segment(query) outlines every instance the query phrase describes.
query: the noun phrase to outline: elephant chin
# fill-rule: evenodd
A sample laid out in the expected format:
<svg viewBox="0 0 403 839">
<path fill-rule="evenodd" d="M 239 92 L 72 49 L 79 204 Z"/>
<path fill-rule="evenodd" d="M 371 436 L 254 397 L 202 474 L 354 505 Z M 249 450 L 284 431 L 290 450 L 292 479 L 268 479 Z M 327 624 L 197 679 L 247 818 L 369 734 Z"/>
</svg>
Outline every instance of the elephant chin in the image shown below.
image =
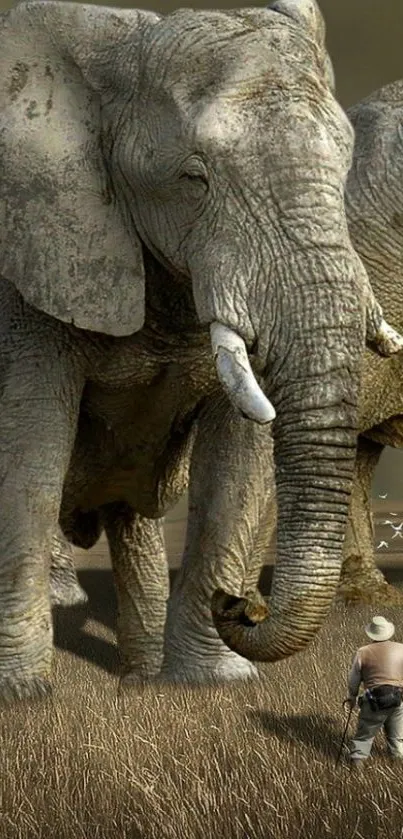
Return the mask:
<svg viewBox="0 0 403 839">
<path fill-rule="evenodd" d="M 258 384 L 251 368 L 244 340 L 231 329 L 218 322 L 213 322 L 210 327 L 212 347 L 218 378 L 233 405 L 239 410 L 242 415 L 260 424 L 266 424 L 273 421 L 276 415 L 274 407 L 265 395 Z"/>
</svg>

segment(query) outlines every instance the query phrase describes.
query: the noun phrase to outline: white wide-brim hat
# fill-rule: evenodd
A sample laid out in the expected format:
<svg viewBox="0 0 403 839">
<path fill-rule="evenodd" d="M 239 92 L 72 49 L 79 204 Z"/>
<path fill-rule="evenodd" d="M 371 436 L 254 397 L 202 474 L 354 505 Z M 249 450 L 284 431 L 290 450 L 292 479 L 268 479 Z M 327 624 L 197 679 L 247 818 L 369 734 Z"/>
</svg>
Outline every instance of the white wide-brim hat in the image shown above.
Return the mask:
<svg viewBox="0 0 403 839">
<path fill-rule="evenodd" d="M 376 641 L 382 641 L 390 639 L 394 635 L 395 627 L 393 623 L 387 620 L 382 616 L 375 616 L 369 624 L 365 628 L 365 632 L 370 639 Z"/>
</svg>

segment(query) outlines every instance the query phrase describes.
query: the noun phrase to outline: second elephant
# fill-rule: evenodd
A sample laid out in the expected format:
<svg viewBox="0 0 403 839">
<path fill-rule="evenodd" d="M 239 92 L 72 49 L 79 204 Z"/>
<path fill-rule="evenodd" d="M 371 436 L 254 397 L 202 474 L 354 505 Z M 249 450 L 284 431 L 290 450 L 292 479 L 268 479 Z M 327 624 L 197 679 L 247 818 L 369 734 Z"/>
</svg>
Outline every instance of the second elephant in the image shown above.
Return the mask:
<svg viewBox="0 0 403 839">
<path fill-rule="evenodd" d="M 367 270 L 372 287 L 389 321 L 400 331 L 403 326 L 403 81 L 396 81 L 375 92 L 349 110 L 348 115 L 355 129 L 355 144 L 353 162 L 346 184 L 346 208 L 351 239 Z M 398 354 L 388 360 L 367 351 L 364 360 L 359 408 L 359 435 L 347 530 L 343 551 L 344 556 L 338 592 L 348 602 L 362 602 L 376 605 L 393 604 L 403 605 L 403 593 L 389 584 L 375 562 L 373 520 L 371 510 L 371 484 L 375 468 L 385 445 L 399 448 L 403 446 L 403 353 Z M 231 648 L 252 660 L 266 660 L 265 645 L 265 623 L 243 626 L 248 599 L 227 596 L 222 592 L 214 594 L 213 607 L 216 625 L 221 636 Z M 262 529 L 267 528 L 267 523 L 262 520 Z"/>
</svg>

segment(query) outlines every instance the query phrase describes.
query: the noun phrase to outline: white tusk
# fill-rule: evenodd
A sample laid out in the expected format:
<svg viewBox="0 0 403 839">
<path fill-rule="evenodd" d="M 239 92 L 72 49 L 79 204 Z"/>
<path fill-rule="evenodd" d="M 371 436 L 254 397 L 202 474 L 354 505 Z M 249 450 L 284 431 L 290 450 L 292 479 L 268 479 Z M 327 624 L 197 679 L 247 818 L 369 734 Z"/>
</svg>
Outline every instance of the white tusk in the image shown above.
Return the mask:
<svg viewBox="0 0 403 839">
<path fill-rule="evenodd" d="M 232 403 L 242 414 L 252 420 L 261 424 L 265 424 L 273 421 L 276 415 L 274 407 L 261 389 L 257 382 L 251 367 L 243 339 L 232 330 L 218 322 L 213 322 L 210 326 L 210 330 L 213 354 L 219 380 Z"/>
<path fill-rule="evenodd" d="M 376 334 L 372 337 L 372 341 L 376 346 L 377 351 L 382 355 L 388 357 L 403 349 L 403 337 L 391 326 L 383 319 Z"/>
</svg>

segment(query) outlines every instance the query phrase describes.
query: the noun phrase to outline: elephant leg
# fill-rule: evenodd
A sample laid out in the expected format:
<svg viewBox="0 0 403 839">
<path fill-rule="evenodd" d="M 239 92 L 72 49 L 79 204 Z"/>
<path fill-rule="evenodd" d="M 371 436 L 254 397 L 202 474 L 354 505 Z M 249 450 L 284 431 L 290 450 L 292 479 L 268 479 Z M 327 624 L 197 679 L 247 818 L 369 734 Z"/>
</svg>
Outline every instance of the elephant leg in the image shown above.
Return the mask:
<svg viewBox="0 0 403 839">
<path fill-rule="evenodd" d="M 374 472 L 384 446 L 361 435 L 358 439 L 358 444 L 348 522 L 344 547 L 344 555 L 340 580 L 338 588 L 338 596 L 347 602 L 379 605 L 388 604 L 403 604 L 403 594 L 388 583 L 380 570 L 376 567 L 374 547 L 374 530 L 372 513 L 371 488 Z"/>
<path fill-rule="evenodd" d="M 6 292 L 3 301 L 0 357 L 0 689 L 0 702 L 37 698 L 50 692 L 50 681 L 53 633 L 49 592 L 49 568 L 53 534 L 57 529 L 63 484 L 73 445 L 83 381 L 78 365 L 66 346 L 66 335 L 61 334 L 57 326 L 32 313 L 28 320 L 28 307 L 16 305 L 10 312 L 5 305 Z M 36 324 L 35 333 L 29 331 Z"/>
<path fill-rule="evenodd" d="M 88 595 L 81 586 L 78 579 L 74 563 L 74 555 L 72 546 L 64 536 L 59 526 L 53 537 L 51 554 L 50 577 L 50 598 L 51 606 L 61 606 L 66 607 L 71 606 L 82 605 L 88 602 Z"/>
<path fill-rule="evenodd" d="M 269 429 L 244 419 L 231 408 L 225 398 L 221 396 L 208 403 L 199 417 L 190 470 L 188 522 L 184 555 L 168 604 L 162 677 L 170 681 L 198 683 L 220 682 L 257 677 L 257 670 L 252 663 L 230 650 L 219 637 L 212 620 L 211 599 L 213 590 L 220 586 L 238 596 L 255 587 L 261 570 L 263 543 L 267 545 L 267 533 L 263 540 L 259 530 L 264 511 L 268 511 L 269 495 L 274 500 L 274 477 L 271 433 Z M 273 530 L 275 525 L 275 514 L 273 510 Z"/>
<path fill-rule="evenodd" d="M 118 602 L 117 634 L 122 670 L 122 685 L 151 679 L 159 672 L 162 663 L 164 630 L 169 589 L 169 574 L 162 519 L 148 519 L 136 513 L 129 505 L 116 503 L 102 507 L 102 517 L 109 545 Z"/>
</svg>

